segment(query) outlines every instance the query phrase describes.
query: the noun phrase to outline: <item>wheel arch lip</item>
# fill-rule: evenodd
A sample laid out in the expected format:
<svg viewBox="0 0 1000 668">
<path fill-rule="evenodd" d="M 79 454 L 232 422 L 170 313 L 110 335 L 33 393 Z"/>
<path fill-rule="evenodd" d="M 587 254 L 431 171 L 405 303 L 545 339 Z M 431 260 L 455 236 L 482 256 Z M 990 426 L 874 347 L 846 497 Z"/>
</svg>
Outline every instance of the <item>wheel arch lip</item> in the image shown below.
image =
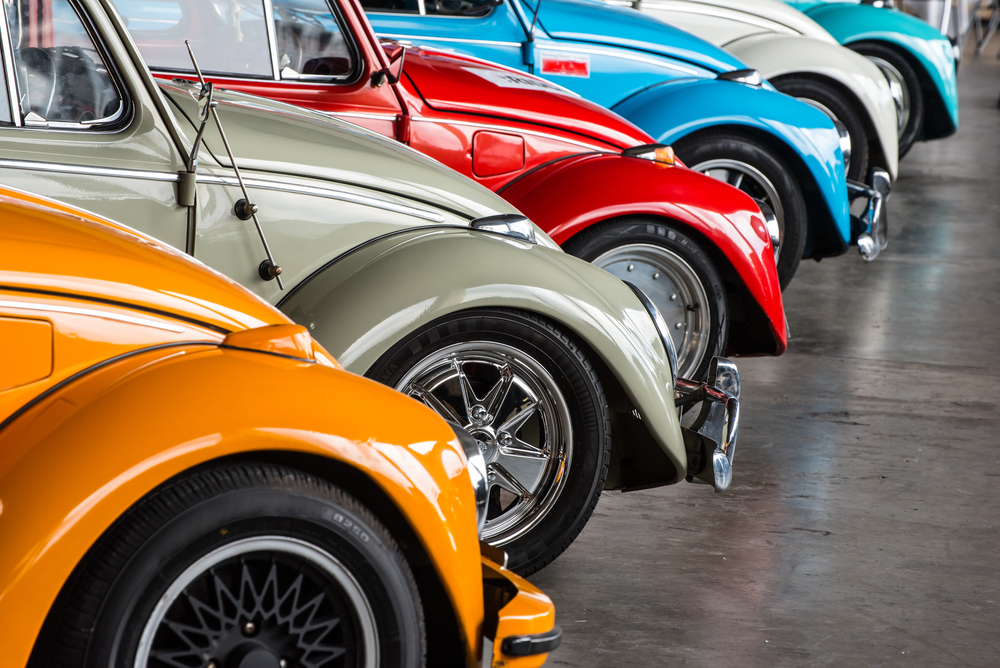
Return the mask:
<svg viewBox="0 0 1000 668">
<path fill-rule="evenodd" d="M 925 101 L 928 91 L 947 114 L 947 125 L 928 138 L 946 137 L 958 130 L 959 118 L 956 72 L 954 54 L 950 41 L 936 29 L 918 18 L 898 11 L 861 4 L 833 2 L 821 4 L 806 11 L 807 15 L 830 33 L 839 42 L 848 47 L 857 42 L 872 41 L 883 42 L 901 52 L 915 65 L 924 86 Z"/>
<path fill-rule="evenodd" d="M 743 37 L 727 44 L 726 48 L 753 67 L 758 69 L 769 80 L 788 75 L 801 75 L 823 79 L 833 84 L 835 88 L 858 113 L 867 130 L 873 130 L 887 163 L 885 167 L 894 180 L 898 169 L 898 140 L 896 111 L 885 77 L 871 61 L 845 47 L 806 36 L 772 34 Z"/>
<path fill-rule="evenodd" d="M 5 640 L 4 666 L 24 666 L 54 599 L 85 553 L 124 512 L 156 487 L 188 471 L 226 457 L 263 451 L 297 452 L 337 460 L 371 479 L 391 500 L 423 544 L 448 595 L 465 640 L 464 652 L 472 663 L 478 653 L 483 607 L 474 500 L 461 447 L 451 429 L 429 409 L 371 381 L 315 363 L 207 344 L 180 344 L 141 352 L 95 370 L 51 394 L 0 430 L 0 608 Z M 214 401 L 192 401 L 191 386 Z M 345 409 L 335 412 L 320 410 L 333 401 Z"/>
<path fill-rule="evenodd" d="M 745 350 L 749 353 L 780 354 L 785 349 L 787 337 L 782 299 L 772 247 L 762 214 L 752 198 L 735 188 L 681 166 L 671 166 L 614 154 L 589 154 L 554 163 L 513 184 L 503 192 L 506 199 L 536 222 L 560 245 L 597 224 L 626 216 L 641 215 L 675 222 L 693 232 L 716 263 L 721 259 L 732 269 L 740 285 L 758 306 L 774 339 L 774 348 L 770 350 Z M 573 197 L 553 197 L 553 193 L 573 192 Z"/>
<path fill-rule="evenodd" d="M 655 443 L 683 472 L 687 460 L 674 403 L 669 363 L 655 326 L 640 302 L 625 284 L 597 267 L 559 251 L 503 237 L 454 228 L 417 231 L 375 243 L 329 267 L 281 305 L 284 313 L 309 328 L 313 336 L 350 371 L 365 374 L 393 346 L 440 318 L 473 309 L 502 308 L 522 310 L 547 318 L 582 342 L 609 369 L 638 410 Z"/>
<path fill-rule="evenodd" d="M 851 237 L 846 178 L 838 131 L 831 120 L 819 110 L 774 90 L 769 85 L 755 87 L 728 81 L 702 79 L 670 81 L 650 87 L 616 104 L 612 109 L 643 129 L 661 143 L 670 144 L 698 132 L 715 130 L 742 129 L 763 135 L 799 160 L 815 185 L 826 216 L 819 220 L 810 215 L 810 225 L 830 225 L 830 231 L 843 239 L 845 248 Z"/>
</svg>

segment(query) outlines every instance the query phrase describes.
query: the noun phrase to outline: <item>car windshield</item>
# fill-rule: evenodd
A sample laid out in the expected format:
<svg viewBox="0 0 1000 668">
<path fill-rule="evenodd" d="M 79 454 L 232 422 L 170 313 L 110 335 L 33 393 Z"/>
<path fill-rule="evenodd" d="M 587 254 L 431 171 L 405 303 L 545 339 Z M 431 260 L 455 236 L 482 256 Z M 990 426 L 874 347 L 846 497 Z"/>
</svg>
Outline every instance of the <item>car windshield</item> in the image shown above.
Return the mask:
<svg viewBox="0 0 1000 668">
<path fill-rule="evenodd" d="M 203 72 L 235 77 L 301 79 L 346 77 L 353 72 L 355 61 L 337 17 L 326 0 L 271 0 L 272 15 L 267 17 L 263 0 L 114 0 L 145 61 L 155 71 L 193 72 L 183 41 L 189 40 Z M 269 33 L 275 46 L 273 59 Z"/>
</svg>

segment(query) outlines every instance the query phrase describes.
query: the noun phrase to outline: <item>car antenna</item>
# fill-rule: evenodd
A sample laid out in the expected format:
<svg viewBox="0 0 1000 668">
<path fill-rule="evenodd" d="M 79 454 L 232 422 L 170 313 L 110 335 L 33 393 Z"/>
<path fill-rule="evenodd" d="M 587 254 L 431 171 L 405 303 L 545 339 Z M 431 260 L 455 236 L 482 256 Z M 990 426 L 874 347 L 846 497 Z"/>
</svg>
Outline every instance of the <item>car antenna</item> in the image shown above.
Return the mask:
<svg viewBox="0 0 1000 668">
<path fill-rule="evenodd" d="M 533 50 L 534 36 L 534 32 L 541 6 L 542 0 L 535 0 L 535 6 L 531 25 L 528 33 L 526 42 L 523 45 L 524 52 L 523 57 L 524 62 L 528 65 L 530 74 L 534 74 L 534 54 Z"/>
<path fill-rule="evenodd" d="M 259 276 L 265 280 L 276 279 L 280 290 L 284 289 L 280 276 L 282 269 L 274 260 L 264 233 L 257 216 L 258 205 L 252 204 L 217 111 L 218 102 L 212 99 L 213 93 L 212 83 L 205 81 L 189 42 L 185 39 L 185 44 L 202 88 L 202 93 L 199 97 L 199 116 L 202 120 L 202 125 L 197 135 L 192 153 L 195 157 L 209 111 L 213 117 L 235 173 L 243 196 L 235 205 L 235 215 L 242 220 L 252 219 L 262 242 L 267 257 L 258 267 Z M 203 105 L 201 100 L 208 89 L 208 103 Z M 197 167 L 196 161 L 192 157 L 193 168 Z"/>
</svg>

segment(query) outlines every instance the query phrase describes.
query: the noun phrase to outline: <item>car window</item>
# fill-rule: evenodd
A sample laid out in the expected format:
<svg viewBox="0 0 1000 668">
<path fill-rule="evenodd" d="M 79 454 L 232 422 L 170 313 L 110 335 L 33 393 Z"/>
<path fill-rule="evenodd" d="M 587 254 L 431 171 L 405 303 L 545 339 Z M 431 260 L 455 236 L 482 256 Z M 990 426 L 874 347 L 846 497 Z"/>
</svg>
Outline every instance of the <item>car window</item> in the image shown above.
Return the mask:
<svg viewBox="0 0 1000 668">
<path fill-rule="evenodd" d="M 348 77 L 354 72 L 356 59 L 339 21 L 326 0 L 272 0 L 278 63 L 282 78 L 287 79 Z"/>
<path fill-rule="evenodd" d="M 503 0 L 361 0 L 362 5 L 366 11 L 373 12 L 403 13 L 454 16 L 479 17 L 485 16 L 491 12 L 493 8 L 503 3 Z"/>
<path fill-rule="evenodd" d="M 46 125 L 57 127 L 61 124 L 79 128 L 96 128 L 118 120 L 124 115 L 124 101 L 104 59 L 81 18 L 68 0 L 49 0 L 41 4 L 36 0 L 4 0 L 7 23 L 11 44 L 18 102 L 14 106 L 21 114 L 21 121 L 26 125 Z"/>
<path fill-rule="evenodd" d="M 190 73 L 194 71 L 184 43 L 188 39 L 203 72 L 226 75 L 273 78 L 273 74 L 263 0 L 115 0 L 115 5 L 128 27 L 130 33 L 147 65 L 152 69 Z"/>
</svg>

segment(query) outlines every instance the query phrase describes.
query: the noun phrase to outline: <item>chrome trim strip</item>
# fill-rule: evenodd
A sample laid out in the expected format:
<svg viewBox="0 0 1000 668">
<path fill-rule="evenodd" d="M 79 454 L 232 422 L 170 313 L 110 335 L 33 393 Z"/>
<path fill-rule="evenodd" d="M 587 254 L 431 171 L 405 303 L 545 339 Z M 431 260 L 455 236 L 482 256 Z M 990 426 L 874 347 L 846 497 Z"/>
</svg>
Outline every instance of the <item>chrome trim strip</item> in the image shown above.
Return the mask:
<svg viewBox="0 0 1000 668">
<path fill-rule="evenodd" d="M 13 52 L 6 14 L 7 8 L 7 3 L 0 3 L 0 40 L 0 44 L 4 66 L 4 72 L 7 83 L 8 102 L 10 107 L 11 117 L 15 127 L 21 127 L 23 123 L 21 116 L 14 69 L 13 64 Z"/>
<path fill-rule="evenodd" d="M 274 81 L 280 81 L 280 76 L 277 54 L 276 39 L 274 21 L 274 14 L 272 0 L 263 0 L 263 5 L 265 13 L 265 27 L 266 27 L 272 70 L 272 77 Z"/>
<path fill-rule="evenodd" d="M 135 170 L 55 163 L 28 161 L 0 158 L 0 168 L 18 169 L 29 171 L 56 172 L 95 176 L 103 176 L 128 178 L 166 182 L 176 182 L 180 177 L 175 173 L 165 173 L 143 170 Z"/>
<path fill-rule="evenodd" d="M 378 33 L 379 36 L 394 39 L 410 41 L 418 41 L 422 40 L 431 41 L 440 41 L 457 43 L 482 44 L 496 46 L 506 46 L 521 49 L 521 43 L 517 42 L 509 42 L 485 40 L 480 40 L 456 38 L 447 38 L 427 36 L 409 35 L 399 35 L 388 33 Z M 384 14 L 390 16 L 399 16 L 396 14 Z"/>
<path fill-rule="evenodd" d="M 319 112 L 334 118 L 362 118 L 380 120 L 396 121 L 398 115 L 392 114 L 384 114 L 360 112 L 337 112 L 323 111 Z"/>
<path fill-rule="evenodd" d="M 417 0 L 418 8 L 419 15 L 423 16 L 426 15 L 426 4 L 425 0 Z"/>
<path fill-rule="evenodd" d="M 63 313 L 96 317 L 159 329 L 176 333 L 181 333 L 187 330 L 183 327 L 142 318 L 92 309 L 26 302 L 0 300 L 0 307 L 49 312 Z"/>
<path fill-rule="evenodd" d="M 427 210 L 387 201 L 372 197 L 325 188 L 280 182 L 275 182 L 245 177 L 244 182 L 248 188 L 256 188 L 262 190 L 280 191 L 314 196 L 363 205 L 412 216 L 436 223 L 445 223 L 445 218 L 439 214 Z M 198 178 L 199 183 L 240 187 L 236 177 L 226 177 L 199 173 Z"/>
<path fill-rule="evenodd" d="M 533 130 L 529 130 L 508 126 L 495 125 L 468 121 L 437 119 L 413 116 L 410 122 L 425 122 L 441 124 L 467 126 L 513 133 L 518 133 L 566 142 L 581 147 L 604 153 L 618 153 L 618 151 L 577 140 Z"/>
</svg>

